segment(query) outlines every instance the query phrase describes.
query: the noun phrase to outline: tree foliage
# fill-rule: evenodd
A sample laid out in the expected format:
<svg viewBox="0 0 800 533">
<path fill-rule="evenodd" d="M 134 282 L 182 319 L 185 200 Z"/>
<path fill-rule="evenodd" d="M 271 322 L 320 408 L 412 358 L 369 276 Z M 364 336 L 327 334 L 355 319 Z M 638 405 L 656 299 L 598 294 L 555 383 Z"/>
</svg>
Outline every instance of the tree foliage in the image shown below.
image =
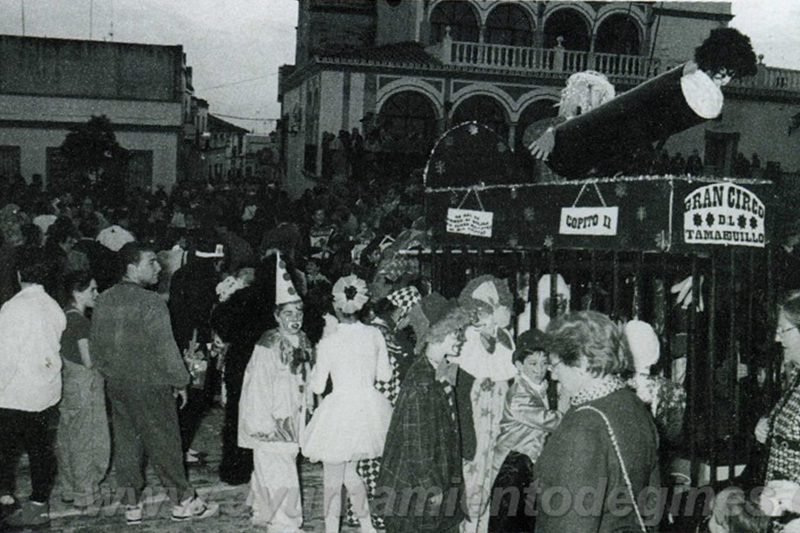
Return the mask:
<svg viewBox="0 0 800 533">
<path fill-rule="evenodd" d="M 111 121 L 104 115 L 100 116 L 92 116 L 89 121 L 71 129 L 61 146 L 60 150 L 69 170 L 70 185 L 79 189 L 87 187 L 123 191 L 124 187 L 124 177 L 130 153 L 117 142 Z"/>
</svg>

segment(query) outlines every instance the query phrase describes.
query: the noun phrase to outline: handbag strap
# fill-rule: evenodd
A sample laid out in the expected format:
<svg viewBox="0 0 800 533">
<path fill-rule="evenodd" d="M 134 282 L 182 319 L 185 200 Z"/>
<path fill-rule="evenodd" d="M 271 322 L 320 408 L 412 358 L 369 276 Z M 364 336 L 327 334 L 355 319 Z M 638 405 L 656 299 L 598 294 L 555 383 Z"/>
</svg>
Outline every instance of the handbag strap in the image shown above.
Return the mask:
<svg viewBox="0 0 800 533">
<path fill-rule="evenodd" d="M 610 440 L 618 458 L 626 485 L 630 494 L 633 507 L 636 513 L 637 519 L 643 532 L 647 531 L 644 521 L 638 506 L 636 500 L 631 481 L 617 441 L 616 437 L 609 420 L 601 410 L 589 405 L 585 405 L 576 409 L 576 411 L 589 410 L 596 412 L 603 420 L 607 428 Z"/>
</svg>

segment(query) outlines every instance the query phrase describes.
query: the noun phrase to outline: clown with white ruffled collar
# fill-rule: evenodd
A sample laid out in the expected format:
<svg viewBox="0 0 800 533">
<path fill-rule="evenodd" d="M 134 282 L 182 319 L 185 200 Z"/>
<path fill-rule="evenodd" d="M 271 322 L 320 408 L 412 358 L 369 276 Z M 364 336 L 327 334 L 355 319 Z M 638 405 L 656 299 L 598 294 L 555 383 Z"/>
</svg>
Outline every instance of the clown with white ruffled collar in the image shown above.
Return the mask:
<svg viewBox="0 0 800 533">
<path fill-rule="evenodd" d="M 505 329 L 510 323 L 513 297 L 505 281 L 488 275 L 473 279 L 460 294 L 459 301 L 462 306 L 475 312 L 476 320 L 465 332 L 466 339 L 459 357 L 454 360 L 463 370 L 475 378 L 470 392 L 476 440 L 474 458 L 465 457 L 464 472 L 470 521 L 462 522 L 461 532 L 488 532 L 490 494 L 493 481 L 492 469 L 493 453 L 500 431 L 500 423 L 510 380 L 518 375 L 512 359 L 515 346 L 511 334 Z"/>
</svg>

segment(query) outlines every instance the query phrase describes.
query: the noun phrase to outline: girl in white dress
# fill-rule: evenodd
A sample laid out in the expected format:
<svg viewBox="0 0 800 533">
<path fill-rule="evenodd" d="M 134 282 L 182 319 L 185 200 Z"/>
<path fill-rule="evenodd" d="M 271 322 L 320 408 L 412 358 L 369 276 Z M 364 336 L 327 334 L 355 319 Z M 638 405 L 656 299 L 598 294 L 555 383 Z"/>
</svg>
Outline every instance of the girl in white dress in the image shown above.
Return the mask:
<svg viewBox="0 0 800 533">
<path fill-rule="evenodd" d="M 374 533 L 364 483 L 356 470 L 358 460 L 381 457 L 392 412 L 391 403 L 373 387 L 376 380 L 389 381 L 392 371 L 384 338 L 376 327 L 366 325 L 358 321 L 356 314 L 368 300 L 365 283 L 352 275 L 338 280 L 333 289 L 334 305 L 339 321 L 336 331 L 322 340 L 317 347 L 317 361 L 309 381 L 310 389 L 317 394 L 324 392 L 329 375 L 333 383 L 333 392 L 322 401 L 301 437 L 301 451 L 312 461 L 322 461 L 324 466 L 325 516 L 326 533 L 339 533 L 342 485 L 347 488 L 363 533 Z"/>
</svg>

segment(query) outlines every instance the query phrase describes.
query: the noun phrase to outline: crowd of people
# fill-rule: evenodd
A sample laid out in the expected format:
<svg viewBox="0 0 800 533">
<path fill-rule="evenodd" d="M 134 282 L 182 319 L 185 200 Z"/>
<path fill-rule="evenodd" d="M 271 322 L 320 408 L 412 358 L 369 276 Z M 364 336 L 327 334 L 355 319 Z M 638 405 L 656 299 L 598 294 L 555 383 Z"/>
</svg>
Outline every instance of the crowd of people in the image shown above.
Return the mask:
<svg viewBox="0 0 800 533">
<path fill-rule="evenodd" d="M 219 480 L 234 485 L 249 483 L 253 523 L 274 531 L 299 531 L 304 523 L 298 457 L 323 464 L 325 532 L 337 532 L 344 518 L 368 533 L 382 527 L 391 532 L 583 531 L 652 530 L 667 519 L 656 495 L 665 483 L 663 447 L 680 433 L 687 397 L 680 384 L 655 374 L 661 341 L 650 325 L 635 320 L 622 325 L 595 311 L 567 312 L 559 306 L 532 330 L 511 327 L 514 298 L 506 280 L 487 275 L 470 280 L 455 300 L 433 292 L 417 261 L 399 251 L 428 245 L 419 182 L 349 187 L 336 179 L 292 202 L 284 193 L 266 186 L 180 186 L 171 191 L 131 191 L 123 203 L 73 192 L 43 191 L 40 179 L 25 185 L 12 179 L 0 191 L 0 339 L 0 502 L 5 523 L 14 526 L 47 524 L 51 493 L 81 509 L 106 503 L 103 485 L 112 462 L 128 525 L 143 521 L 144 457 L 154 469 L 172 502 L 172 520 L 212 518 L 220 506 L 197 495 L 185 472 L 204 455 L 192 449 L 194 436 L 215 401 L 224 407 Z M 797 380 L 792 377 L 785 396 L 754 431 L 767 450 L 766 487 L 760 500 L 742 492 L 720 493 L 706 524 L 710 531 L 760 531 L 800 510 L 792 502 L 799 486 Z M 793 294 L 781 305 L 777 337 L 790 364 L 800 361 L 799 298 Z M 23 451 L 29 455 L 32 492 L 26 500 L 17 499 L 17 461 Z M 343 487 L 347 488 L 347 516 L 342 516 Z"/>
</svg>

